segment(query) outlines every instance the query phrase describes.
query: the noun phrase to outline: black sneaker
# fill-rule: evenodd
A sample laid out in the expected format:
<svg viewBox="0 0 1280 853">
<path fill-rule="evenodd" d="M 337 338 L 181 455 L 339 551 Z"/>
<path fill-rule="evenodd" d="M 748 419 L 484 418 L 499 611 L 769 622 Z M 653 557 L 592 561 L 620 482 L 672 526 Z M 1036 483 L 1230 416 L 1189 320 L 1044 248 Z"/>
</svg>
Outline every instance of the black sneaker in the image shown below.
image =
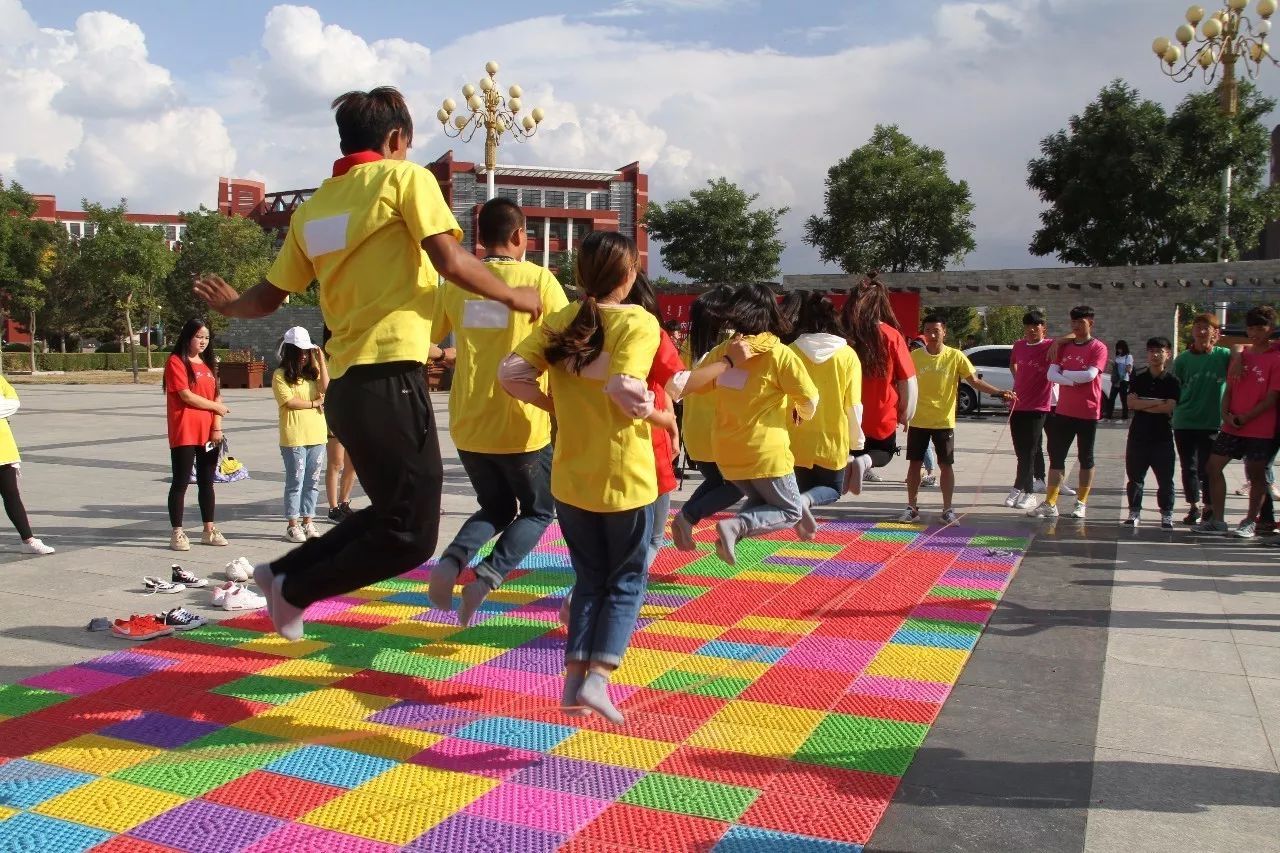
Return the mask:
<svg viewBox="0 0 1280 853">
<path fill-rule="evenodd" d="M 171 565 L 171 579 L 172 583 L 181 585 L 190 588 L 202 588 L 208 585 L 208 580 L 200 577 L 176 564 Z"/>
<path fill-rule="evenodd" d="M 1187 515 L 1183 518 L 1182 523 L 1185 525 L 1197 525 L 1201 520 L 1201 516 L 1200 512 L 1196 507 L 1189 510 Z"/>
<path fill-rule="evenodd" d="M 189 630 L 201 627 L 207 623 L 205 617 L 191 613 L 184 608 L 179 607 L 171 610 L 164 614 L 157 614 L 156 619 L 164 625 L 177 631 Z"/>
<path fill-rule="evenodd" d="M 343 514 L 343 519 L 350 517 L 356 513 L 351 507 L 350 502 L 342 502 L 339 507 L 340 510 Z"/>
</svg>

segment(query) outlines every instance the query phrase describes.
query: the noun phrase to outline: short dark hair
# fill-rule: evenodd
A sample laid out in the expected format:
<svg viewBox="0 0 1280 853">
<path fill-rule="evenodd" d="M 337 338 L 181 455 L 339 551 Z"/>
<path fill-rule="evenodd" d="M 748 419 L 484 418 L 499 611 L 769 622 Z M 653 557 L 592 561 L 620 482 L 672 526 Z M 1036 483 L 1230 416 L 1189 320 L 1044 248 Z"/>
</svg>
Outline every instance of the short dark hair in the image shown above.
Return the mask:
<svg viewBox="0 0 1280 853">
<path fill-rule="evenodd" d="M 1221 325 L 1220 321 L 1216 314 L 1209 312 L 1204 312 L 1194 316 L 1193 325 L 1201 323 L 1205 323 L 1214 329 L 1220 329 Z"/>
<path fill-rule="evenodd" d="M 939 324 L 945 327 L 946 323 L 943 317 L 935 313 L 930 313 L 923 318 L 921 322 L 921 327 L 933 323 Z"/>
<path fill-rule="evenodd" d="M 524 230 L 526 218 L 521 208 L 511 199 L 496 197 L 489 200 L 482 206 L 478 219 L 478 228 L 480 241 L 486 248 L 504 245 L 508 242 L 515 231 Z"/>
<path fill-rule="evenodd" d="M 731 309 L 729 324 L 735 331 L 747 335 L 759 334 L 769 332 L 781 338 L 790 332 L 791 324 L 782 314 L 774 290 L 764 283 L 756 282 L 742 285 L 735 291 L 734 303 Z"/>
<path fill-rule="evenodd" d="M 334 99 L 331 106 L 336 112 L 335 119 L 338 127 L 341 151 L 345 155 L 368 150 L 379 151 L 393 130 L 401 130 L 412 142 L 413 132 L 413 122 L 403 95 L 393 86 L 381 86 L 367 92 L 355 90 L 350 91 Z"/>
<path fill-rule="evenodd" d="M 1275 310 L 1270 306 L 1262 305 L 1264 306 L 1256 306 L 1248 310 L 1245 321 L 1246 327 L 1257 326 L 1262 326 L 1275 327 L 1277 318 Z"/>
<path fill-rule="evenodd" d="M 1089 305 L 1080 305 L 1071 309 L 1069 317 L 1073 320 L 1088 319 L 1092 320 L 1096 316 L 1094 311 Z"/>
<path fill-rule="evenodd" d="M 1024 314 L 1022 322 L 1024 326 L 1042 325 L 1046 325 L 1046 320 L 1043 314 L 1037 310 L 1032 310 Z"/>
<path fill-rule="evenodd" d="M 1172 345 L 1169 339 L 1161 336 L 1152 337 L 1147 340 L 1146 347 L 1148 350 L 1153 349 L 1165 349 L 1172 350 Z"/>
</svg>

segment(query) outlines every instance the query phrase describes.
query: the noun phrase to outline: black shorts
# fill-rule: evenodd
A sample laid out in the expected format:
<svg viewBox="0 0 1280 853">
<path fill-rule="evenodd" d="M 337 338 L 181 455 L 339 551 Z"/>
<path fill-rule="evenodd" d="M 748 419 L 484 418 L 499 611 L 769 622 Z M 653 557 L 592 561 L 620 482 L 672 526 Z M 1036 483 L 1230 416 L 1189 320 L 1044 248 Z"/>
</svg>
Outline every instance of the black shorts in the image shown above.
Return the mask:
<svg viewBox="0 0 1280 853">
<path fill-rule="evenodd" d="M 1274 439 L 1238 436 L 1224 431 L 1219 433 L 1215 440 L 1211 451 L 1213 455 L 1223 456 L 1235 460 L 1242 460 L 1256 462 L 1269 462 L 1275 453 L 1275 444 Z"/>
<path fill-rule="evenodd" d="M 1045 430 L 1047 439 L 1046 446 L 1051 470 L 1066 470 L 1067 455 L 1075 442 L 1080 469 L 1089 470 L 1095 467 L 1094 452 L 1096 437 L 1097 421 L 1061 415 L 1054 413 L 1047 419 Z"/>
<path fill-rule="evenodd" d="M 891 434 L 886 438 L 877 439 L 867 436 L 864 442 L 864 448 L 860 451 L 851 451 L 851 456 L 869 455 L 872 460 L 872 467 L 884 467 L 900 452 L 897 445 L 896 432 Z"/>
<path fill-rule="evenodd" d="M 908 461 L 922 461 L 931 441 L 937 455 L 938 464 L 950 466 L 954 464 L 955 439 L 955 430 L 950 428 L 944 429 L 921 428 L 912 426 L 908 429 L 906 457 Z"/>
</svg>

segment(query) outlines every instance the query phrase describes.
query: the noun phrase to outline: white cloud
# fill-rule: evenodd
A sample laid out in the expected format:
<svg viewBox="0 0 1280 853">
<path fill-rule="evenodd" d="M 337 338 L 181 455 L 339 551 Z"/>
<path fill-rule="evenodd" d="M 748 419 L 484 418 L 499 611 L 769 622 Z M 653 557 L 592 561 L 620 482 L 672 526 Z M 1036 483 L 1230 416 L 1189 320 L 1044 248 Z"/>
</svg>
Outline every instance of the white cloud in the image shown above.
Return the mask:
<svg viewBox="0 0 1280 853">
<path fill-rule="evenodd" d="M 620 18 L 633 17 L 653 12 L 685 13 L 690 12 L 718 12 L 753 4 L 751 0 L 620 0 L 611 6 L 593 13 L 589 17 L 602 18 Z"/>
</svg>

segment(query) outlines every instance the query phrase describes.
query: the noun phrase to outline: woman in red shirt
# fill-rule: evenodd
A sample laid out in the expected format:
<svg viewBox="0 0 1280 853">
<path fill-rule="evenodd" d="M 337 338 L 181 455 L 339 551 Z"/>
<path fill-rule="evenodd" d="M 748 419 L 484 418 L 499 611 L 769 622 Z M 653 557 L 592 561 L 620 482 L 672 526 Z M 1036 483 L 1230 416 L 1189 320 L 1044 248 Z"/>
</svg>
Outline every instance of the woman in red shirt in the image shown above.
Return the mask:
<svg viewBox="0 0 1280 853">
<path fill-rule="evenodd" d="M 172 477 L 168 500 L 168 511 L 172 530 L 170 548 L 176 551 L 188 551 L 190 544 L 183 528 L 185 494 L 194 466 L 198 487 L 198 498 L 203 524 L 202 545 L 225 546 L 227 541 L 215 526 L 214 472 L 222 440 L 221 419 L 230 411 L 222 402 L 218 384 L 216 356 L 209 350 L 210 332 L 203 320 L 191 319 L 183 325 L 166 365 L 163 383 L 166 398 L 168 435 L 171 452 Z"/>
</svg>

